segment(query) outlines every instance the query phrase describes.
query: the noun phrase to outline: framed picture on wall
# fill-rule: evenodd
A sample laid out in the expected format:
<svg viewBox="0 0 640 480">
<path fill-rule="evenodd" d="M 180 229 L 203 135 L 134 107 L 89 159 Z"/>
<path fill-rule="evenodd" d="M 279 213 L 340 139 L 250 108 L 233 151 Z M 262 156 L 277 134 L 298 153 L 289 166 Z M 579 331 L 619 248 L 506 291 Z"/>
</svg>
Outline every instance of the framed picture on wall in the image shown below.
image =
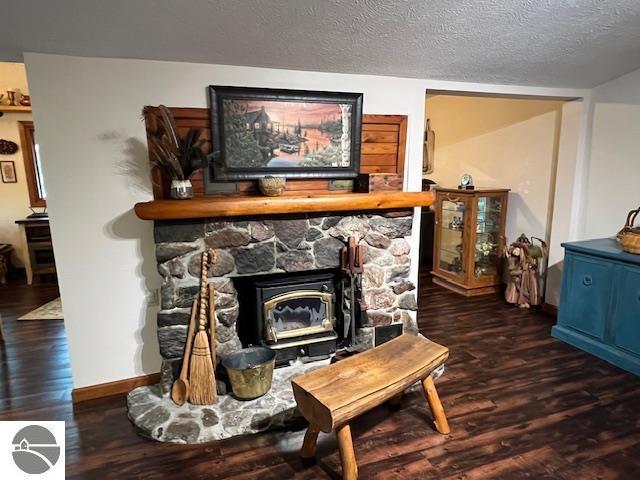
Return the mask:
<svg viewBox="0 0 640 480">
<path fill-rule="evenodd" d="M 207 182 L 220 181 L 258 179 L 268 175 L 290 178 L 355 178 L 359 172 L 363 94 L 359 93 L 349 93 L 215 86 L 210 86 L 209 91 L 213 150 L 213 158 L 207 176 Z"/>
<path fill-rule="evenodd" d="M 17 183 L 17 179 L 15 167 L 15 163 L 12 161 L 0 161 L 0 173 L 3 183 Z"/>
</svg>

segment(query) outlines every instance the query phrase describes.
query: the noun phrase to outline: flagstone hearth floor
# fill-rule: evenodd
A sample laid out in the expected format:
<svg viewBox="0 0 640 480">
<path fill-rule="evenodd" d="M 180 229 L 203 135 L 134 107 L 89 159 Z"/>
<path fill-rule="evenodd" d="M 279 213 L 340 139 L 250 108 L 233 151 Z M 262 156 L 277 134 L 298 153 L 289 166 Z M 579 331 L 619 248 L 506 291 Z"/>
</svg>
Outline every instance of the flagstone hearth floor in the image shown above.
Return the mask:
<svg viewBox="0 0 640 480">
<path fill-rule="evenodd" d="M 436 382 L 453 431 L 447 436 L 438 435 L 431 426 L 431 418 L 420 392 L 409 393 L 400 409 L 384 405 L 363 416 L 351 426 L 361 479 L 523 479 L 636 479 L 640 470 L 640 379 L 550 337 L 551 319 L 544 314 L 506 306 L 499 295 L 466 299 L 422 280 L 420 290 L 418 321 L 422 334 L 451 348 L 446 374 Z M 54 286 L 0 286 L 0 312 L 4 319 L 6 342 L 0 345 L 0 420 L 64 420 L 66 424 L 66 472 L 69 479 L 294 479 L 340 479 L 340 463 L 334 435 L 320 435 L 317 463 L 304 465 L 297 456 L 304 432 L 303 427 L 232 438 L 201 445 L 177 445 L 140 438 L 127 417 L 125 396 L 112 397 L 71 406 L 70 392 L 72 385 L 63 322 L 18 322 L 15 318 L 59 296 Z"/>
<path fill-rule="evenodd" d="M 252 400 L 240 400 L 230 395 L 220 395 L 215 405 L 203 406 L 187 404 L 178 407 L 167 394 L 163 394 L 160 385 L 137 388 L 127 396 L 128 413 L 141 434 L 160 441 L 176 443 L 203 443 L 228 438 L 239 435 L 256 433 L 288 425 L 301 418 L 296 409 L 296 404 L 290 382 L 292 378 L 329 364 L 329 359 L 311 363 L 294 365 L 275 369 L 271 389 L 262 397 Z"/>
</svg>

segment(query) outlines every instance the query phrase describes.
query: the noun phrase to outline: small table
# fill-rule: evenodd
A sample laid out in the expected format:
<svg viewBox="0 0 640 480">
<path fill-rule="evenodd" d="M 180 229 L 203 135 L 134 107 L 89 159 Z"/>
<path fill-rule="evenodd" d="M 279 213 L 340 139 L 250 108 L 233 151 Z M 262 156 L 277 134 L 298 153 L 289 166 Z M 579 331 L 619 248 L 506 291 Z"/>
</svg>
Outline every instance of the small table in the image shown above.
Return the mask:
<svg viewBox="0 0 640 480">
<path fill-rule="evenodd" d="M 14 222 L 20 226 L 21 238 L 24 250 L 27 254 L 24 260 L 27 277 L 27 282 L 30 286 L 33 282 L 34 275 L 56 274 L 56 269 L 48 217 L 38 217 L 34 218 L 27 218 Z"/>
</svg>

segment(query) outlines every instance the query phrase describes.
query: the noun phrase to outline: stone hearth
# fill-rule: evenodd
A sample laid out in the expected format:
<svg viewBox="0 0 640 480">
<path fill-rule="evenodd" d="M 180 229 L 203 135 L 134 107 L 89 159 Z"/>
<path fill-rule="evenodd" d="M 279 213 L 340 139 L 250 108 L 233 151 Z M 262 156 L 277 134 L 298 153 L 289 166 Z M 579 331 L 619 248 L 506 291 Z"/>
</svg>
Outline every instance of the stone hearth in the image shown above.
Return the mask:
<svg viewBox="0 0 640 480">
<path fill-rule="evenodd" d="M 170 397 L 164 393 L 160 385 L 138 388 L 129 393 L 127 400 L 128 415 L 143 435 L 163 442 L 180 443 L 204 443 L 240 435 L 260 432 L 275 428 L 284 427 L 301 418 L 296 408 L 296 404 L 290 382 L 292 378 L 307 372 L 329 364 L 329 360 L 297 365 L 275 369 L 272 388 L 267 394 L 255 400 L 245 401 L 239 400 L 230 395 L 222 395 L 216 404 L 209 406 L 199 406 L 186 403 L 180 407 L 174 404 Z"/>
<path fill-rule="evenodd" d="M 359 329 L 358 337 L 361 349 L 374 347 L 376 339 L 376 328 L 402 323 L 405 333 L 417 333 L 415 286 L 409 281 L 410 261 L 410 246 L 406 238 L 412 232 L 412 210 L 337 215 L 305 214 L 283 217 L 246 218 L 218 220 L 202 219 L 183 221 L 156 221 L 154 228 L 158 269 L 163 279 L 161 291 L 161 310 L 157 316 L 160 352 L 163 360 L 161 385 L 134 390 L 129 395 L 129 416 L 145 435 L 162 441 L 179 442 L 199 442 L 259 431 L 283 424 L 278 420 L 255 422 L 250 419 L 240 425 L 225 425 L 232 418 L 227 412 L 252 410 L 254 417 L 260 413 L 280 419 L 290 418 L 289 411 L 293 408 L 290 381 L 290 366 L 276 370 L 277 380 L 268 396 L 249 402 L 240 402 L 226 395 L 228 388 L 222 381 L 218 382 L 219 401 L 214 407 L 174 406 L 168 395 L 171 384 L 176 377 L 181 363 L 191 304 L 199 290 L 200 264 L 201 253 L 208 247 L 216 250 L 217 262 L 209 268 L 209 282 L 215 286 L 217 327 L 216 349 L 218 360 L 242 347 L 236 328 L 240 310 L 233 278 L 239 276 L 308 271 L 340 267 L 339 252 L 351 235 L 365 250 L 363 289 L 368 309 L 368 324 Z M 176 427 L 175 419 L 181 419 L 180 427 Z M 219 423 L 212 424 L 214 414 Z M 309 368 L 323 363 L 315 362 Z"/>
</svg>

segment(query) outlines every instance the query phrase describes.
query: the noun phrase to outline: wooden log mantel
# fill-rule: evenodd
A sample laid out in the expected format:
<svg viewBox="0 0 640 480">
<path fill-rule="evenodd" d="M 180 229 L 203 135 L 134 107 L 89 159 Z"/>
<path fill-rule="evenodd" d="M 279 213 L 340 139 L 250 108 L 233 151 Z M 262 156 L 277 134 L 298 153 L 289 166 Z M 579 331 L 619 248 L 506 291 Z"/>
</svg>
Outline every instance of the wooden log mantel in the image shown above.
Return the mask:
<svg viewBox="0 0 640 480">
<path fill-rule="evenodd" d="M 198 197 L 188 200 L 157 200 L 135 204 L 134 211 L 139 218 L 145 220 L 167 220 L 253 216 L 323 212 L 389 210 L 431 206 L 436 198 L 432 192 L 374 192 L 372 193 L 342 193 L 303 195 L 292 195 L 277 197 L 256 196 L 244 197 L 232 196 Z"/>
</svg>

